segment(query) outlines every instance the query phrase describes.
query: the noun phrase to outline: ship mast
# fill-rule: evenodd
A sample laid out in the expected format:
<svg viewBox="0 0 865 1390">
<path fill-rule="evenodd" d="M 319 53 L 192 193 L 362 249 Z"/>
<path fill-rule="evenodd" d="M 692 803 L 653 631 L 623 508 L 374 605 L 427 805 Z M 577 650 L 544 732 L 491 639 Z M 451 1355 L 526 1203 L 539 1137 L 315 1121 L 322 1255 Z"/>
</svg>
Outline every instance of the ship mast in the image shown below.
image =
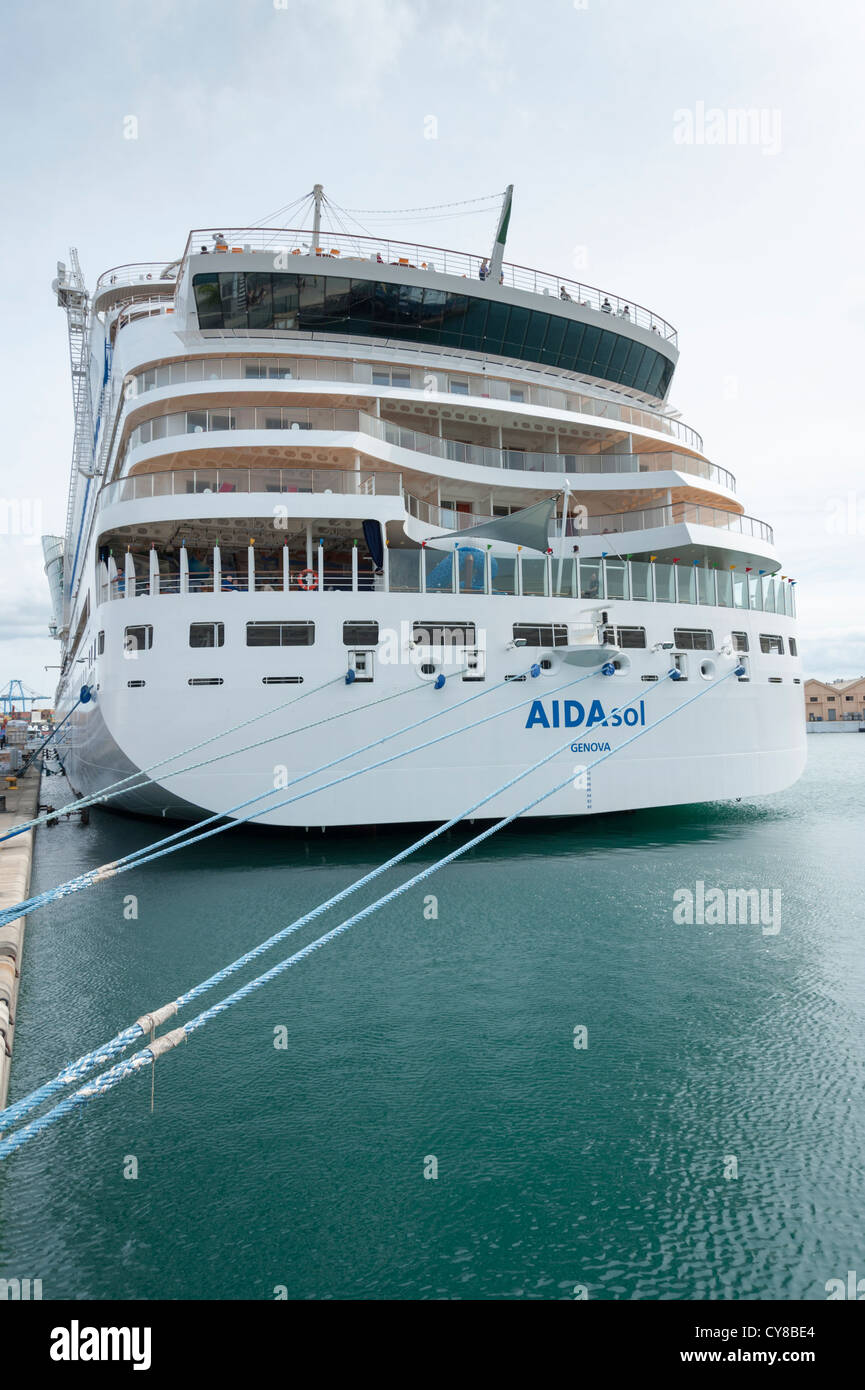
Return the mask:
<svg viewBox="0 0 865 1390">
<path fill-rule="evenodd" d="M 321 221 L 321 210 L 323 195 L 323 187 L 320 183 L 316 183 L 313 188 L 314 210 L 312 240 L 312 250 L 313 254 L 317 254 L 319 245 Z"/>
</svg>

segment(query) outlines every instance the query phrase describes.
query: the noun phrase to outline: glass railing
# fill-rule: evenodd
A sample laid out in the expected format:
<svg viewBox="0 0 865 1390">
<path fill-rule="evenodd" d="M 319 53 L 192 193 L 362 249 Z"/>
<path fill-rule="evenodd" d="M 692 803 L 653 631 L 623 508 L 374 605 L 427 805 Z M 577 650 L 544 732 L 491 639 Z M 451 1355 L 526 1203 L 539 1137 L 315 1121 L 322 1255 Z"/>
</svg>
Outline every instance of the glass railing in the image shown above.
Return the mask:
<svg viewBox="0 0 865 1390">
<path fill-rule="evenodd" d="M 596 515 L 568 520 L 566 535 L 603 535 L 682 524 L 695 524 L 709 526 L 760 539 L 770 544 L 775 543 L 772 526 L 755 518 L 723 509 L 696 504 L 674 503 L 668 506 L 603 515 Z M 560 519 L 551 525 L 551 534 L 561 537 L 562 527 Z"/>
<path fill-rule="evenodd" d="M 421 433 L 355 410 L 282 406 L 262 407 L 225 407 L 178 412 L 143 421 L 131 432 L 120 458 L 121 469 L 134 448 L 159 440 L 206 433 L 265 430 L 274 431 L 359 431 L 389 444 L 419 454 L 440 459 L 498 469 L 569 475 L 677 471 L 707 479 L 734 492 L 735 480 L 729 472 L 702 459 L 669 450 L 645 454 L 555 453 L 493 448 Z"/>
<path fill-rule="evenodd" d="M 792 618 L 796 616 L 795 587 L 788 579 L 747 571 L 607 558 L 500 555 L 471 546 L 446 549 L 430 544 L 416 548 L 388 547 L 380 571 L 356 546 L 320 544 L 313 549 L 311 561 L 305 546 L 216 551 L 190 545 L 183 563 L 177 550 L 168 556 L 154 549 L 128 552 L 134 574 L 116 573 L 112 561 L 101 564 L 100 601 L 141 596 L 181 595 L 234 590 L 257 592 L 261 591 L 437 593 L 473 593 L 491 596 L 557 597 L 605 603 L 625 601 L 695 605 L 769 613 Z"/>
<path fill-rule="evenodd" d="M 202 494 L 250 494 L 255 493 L 290 494 L 304 493 L 358 495 L 400 496 L 401 480 L 399 474 L 319 469 L 239 468 L 214 468 L 205 465 L 197 468 L 131 475 L 106 486 L 100 496 L 100 507 L 154 497 Z"/>
<path fill-rule="evenodd" d="M 503 450 L 426 435 L 361 413 L 359 429 L 397 447 L 445 460 L 501 469 L 510 469 L 526 472 L 556 473 L 560 475 L 626 473 L 665 471 L 685 472 L 717 483 L 735 492 L 735 480 L 732 474 L 704 460 L 671 451 L 646 454 L 564 454 L 507 449 Z"/>
<path fill-rule="evenodd" d="M 664 414 L 604 396 L 463 371 L 375 363 L 344 359 L 285 356 L 281 355 L 191 358 L 145 370 L 131 378 L 132 394 L 139 395 L 163 387 L 221 380 L 306 380 L 355 383 L 393 390 L 431 391 L 505 402 L 514 406 L 527 405 L 594 416 L 608 421 L 669 434 L 687 447 L 703 452 L 703 438 L 691 427 Z"/>
<path fill-rule="evenodd" d="M 406 270 L 436 272 L 464 279 L 483 280 L 482 267 L 488 258 L 467 253 L 398 240 L 325 232 L 320 233 L 320 246 L 312 247 L 310 231 L 257 227 L 226 231 L 223 253 L 227 258 L 236 253 L 264 251 L 275 257 L 281 253 L 315 255 L 317 259 L 362 262 L 402 267 Z M 579 282 L 506 262 L 502 267 L 501 284 L 546 297 L 566 298 L 574 303 L 646 328 L 673 344 L 677 342 L 676 330 L 651 310 L 619 296 Z M 184 263 L 203 246 L 215 249 L 217 230 L 199 229 L 190 233 L 183 259 Z"/>
</svg>

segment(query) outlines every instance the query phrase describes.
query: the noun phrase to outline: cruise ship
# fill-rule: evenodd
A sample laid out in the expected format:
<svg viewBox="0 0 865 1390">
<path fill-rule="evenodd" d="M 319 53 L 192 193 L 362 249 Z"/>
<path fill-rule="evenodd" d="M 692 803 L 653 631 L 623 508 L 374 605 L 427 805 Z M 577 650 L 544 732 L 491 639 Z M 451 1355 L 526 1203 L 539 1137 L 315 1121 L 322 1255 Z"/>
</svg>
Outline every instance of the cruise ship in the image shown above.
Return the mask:
<svg viewBox="0 0 865 1390">
<path fill-rule="evenodd" d="M 311 230 L 222 227 L 190 231 L 179 259 L 111 268 L 88 291 L 74 251 L 53 285 L 68 322 L 76 424 L 65 536 L 43 538 L 62 664 L 56 701 L 65 770 L 75 792 L 124 811 L 188 822 L 219 814 L 272 826 L 335 827 L 449 820 L 495 791 L 482 816 L 507 816 L 538 797 L 532 816 L 572 816 L 766 795 L 793 784 L 805 765 L 805 732 L 793 580 L 782 572 L 770 525 L 745 513 L 733 474 L 710 460 L 697 433 L 668 402 L 679 349 L 676 329 L 635 300 L 503 260 L 513 190 L 506 192 L 491 250 L 483 255 L 322 229 L 323 190 L 315 186 Z"/>
</svg>

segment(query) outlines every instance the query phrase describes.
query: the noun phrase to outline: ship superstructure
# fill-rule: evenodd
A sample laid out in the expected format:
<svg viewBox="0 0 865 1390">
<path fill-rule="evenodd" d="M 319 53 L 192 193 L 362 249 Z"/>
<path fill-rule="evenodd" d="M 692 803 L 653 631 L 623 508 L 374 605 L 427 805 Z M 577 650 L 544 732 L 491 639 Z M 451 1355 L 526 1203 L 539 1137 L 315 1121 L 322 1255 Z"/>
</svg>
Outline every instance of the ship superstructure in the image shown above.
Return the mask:
<svg viewBox="0 0 865 1390">
<path fill-rule="evenodd" d="M 566 815 L 737 797 L 779 790 L 798 778 L 806 757 L 793 585 L 781 572 L 770 525 L 744 514 L 733 475 L 707 458 L 701 437 L 667 403 L 678 354 L 677 332 L 658 314 L 613 294 L 502 261 L 503 224 L 490 257 L 326 231 L 195 229 L 177 261 L 115 267 L 88 294 L 76 264 L 60 268 L 55 290 L 68 313 L 77 423 L 65 540 L 46 550 L 63 656 L 56 717 L 69 713 L 86 684 L 91 698 L 74 709 L 63 761 L 76 792 L 89 795 L 155 764 L 111 804 L 184 820 L 230 809 L 273 790 L 254 810 L 262 825 L 347 825 L 445 819 L 527 767 L 573 730 L 562 756 L 495 800 L 488 814 L 507 813 L 594 752 L 682 705 L 681 713 L 537 808 L 537 815 Z M 284 788 L 322 767 L 381 738 L 397 759 L 287 805 Z M 421 732 L 393 733 L 448 706 L 433 732 L 452 735 L 420 751 Z M 207 761 L 182 755 L 247 720 Z M 708 682 L 719 687 L 688 709 L 687 699 Z"/>
</svg>

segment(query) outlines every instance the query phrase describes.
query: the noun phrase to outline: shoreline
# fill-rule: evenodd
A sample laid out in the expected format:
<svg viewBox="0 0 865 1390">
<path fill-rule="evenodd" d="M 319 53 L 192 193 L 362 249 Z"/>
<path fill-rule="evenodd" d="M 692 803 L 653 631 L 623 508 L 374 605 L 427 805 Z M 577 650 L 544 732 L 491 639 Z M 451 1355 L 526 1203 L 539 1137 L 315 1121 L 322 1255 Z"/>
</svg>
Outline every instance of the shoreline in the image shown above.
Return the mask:
<svg viewBox="0 0 865 1390">
<path fill-rule="evenodd" d="M 21 975 L 26 915 L 0 928 L 0 1111 L 6 1106 L 13 1054 L 18 995 Z M 35 833 L 33 829 L 0 845 L 0 907 L 5 908 L 28 897 L 30 884 Z M 6 788 L 6 810 L 0 813 L 0 833 L 6 833 L 15 825 L 34 817 L 38 808 L 41 783 L 41 764 L 36 764 L 19 778 L 17 788 Z"/>
</svg>

